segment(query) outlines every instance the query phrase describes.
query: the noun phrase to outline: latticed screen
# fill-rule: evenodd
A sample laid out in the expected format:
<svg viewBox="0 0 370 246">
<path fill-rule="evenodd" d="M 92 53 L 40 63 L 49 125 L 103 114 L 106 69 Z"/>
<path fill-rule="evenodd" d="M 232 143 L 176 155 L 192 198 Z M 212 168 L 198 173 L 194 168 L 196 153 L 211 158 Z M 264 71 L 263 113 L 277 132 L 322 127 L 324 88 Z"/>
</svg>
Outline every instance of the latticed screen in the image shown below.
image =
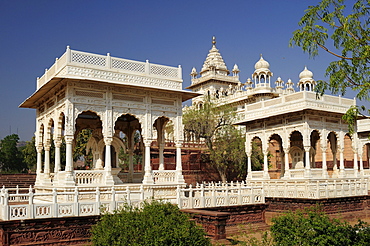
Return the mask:
<svg viewBox="0 0 370 246">
<path fill-rule="evenodd" d="M 150 73 L 153 74 L 160 75 L 168 77 L 177 77 L 178 75 L 178 69 L 176 68 L 171 68 L 162 66 L 152 65 L 150 67 Z"/>
<path fill-rule="evenodd" d="M 73 52 L 72 54 L 71 61 L 74 62 L 82 63 L 87 64 L 99 66 L 106 66 L 106 58 L 101 56 L 91 55 L 89 55 L 78 53 Z"/>
<path fill-rule="evenodd" d="M 143 73 L 145 72 L 145 64 L 143 63 L 134 62 L 125 60 L 117 59 L 112 59 L 112 68 L 124 70 L 133 71 Z"/>
</svg>

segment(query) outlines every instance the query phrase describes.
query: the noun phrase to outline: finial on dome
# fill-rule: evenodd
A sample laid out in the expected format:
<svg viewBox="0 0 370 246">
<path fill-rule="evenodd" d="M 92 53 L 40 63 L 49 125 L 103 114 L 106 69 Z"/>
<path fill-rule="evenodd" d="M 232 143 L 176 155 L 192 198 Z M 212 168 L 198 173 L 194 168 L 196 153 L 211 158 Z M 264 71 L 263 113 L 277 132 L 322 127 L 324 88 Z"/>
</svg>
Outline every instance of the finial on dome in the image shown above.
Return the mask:
<svg viewBox="0 0 370 246">
<path fill-rule="evenodd" d="M 212 38 L 212 44 L 215 45 L 216 43 L 216 37 L 214 35 Z"/>
<path fill-rule="evenodd" d="M 191 73 L 192 74 L 190 74 L 193 79 L 196 78 L 197 74 L 196 68 L 194 67 L 193 66 Z"/>
</svg>

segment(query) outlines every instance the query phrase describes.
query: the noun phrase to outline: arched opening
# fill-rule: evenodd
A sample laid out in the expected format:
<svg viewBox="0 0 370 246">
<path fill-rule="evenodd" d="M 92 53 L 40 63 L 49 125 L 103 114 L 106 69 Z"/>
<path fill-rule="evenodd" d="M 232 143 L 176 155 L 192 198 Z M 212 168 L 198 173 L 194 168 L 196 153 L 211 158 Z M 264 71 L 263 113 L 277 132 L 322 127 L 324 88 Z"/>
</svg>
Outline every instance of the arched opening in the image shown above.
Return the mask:
<svg viewBox="0 0 370 246">
<path fill-rule="evenodd" d="M 284 173 L 284 159 L 282 143 L 282 139 L 278 134 L 274 134 L 270 136 L 268 144 L 269 158 L 270 166 L 270 170 L 269 170 L 271 179 L 272 178 L 277 178 L 281 177 Z"/>
<path fill-rule="evenodd" d="M 116 158 L 117 166 L 122 169 L 120 177 L 124 182 L 135 183 L 141 182 L 143 177 L 143 143 L 141 133 L 141 125 L 138 118 L 133 115 L 129 114 L 123 114 L 116 119 L 114 128 L 115 132 L 113 142 L 116 152 Z"/>
<path fill-rule="evenodd" d="M 176 155 L 173 142 L 169 142 L 167 137 L 171 137 L 174 141 L 174 127 L 173 122 L 169 120 L 169 118 L 163 116 L 156 119 L 153 125 L 154 129 L 156 130 L 157 140 L 152 143 L 153 149 L 153 155 L 151 155 L 152 159 L 153 166 L 153 170 L 175 170 L 176 164 Z"/>
<path fill-rule="evenodd" d="M 310 84 L 307 83 L 306 85 L 306 89 L 304 90 L 309 91 L 310 91 Z"/>
<path fill-rule="evenodd" d="M 335 132 L 330 132 L 327 137 L 327 147 L 328 145 L 327 152 L 327 162 L 328 170 L 329 174 L 334 175 L 334 174 L 337 175 L 338 166 L 337 165 L 337 147 L 338 149 L 337 141 L 337 137 Z"/>
<path fill-rule="evenodd" d="M 259 171 L 263 170 L 264 158 L 262 147 L 262 142 L 260 138 L 258 137 L 254 137 L 251 142 L 252 147 L 251 160 L 252 167 L 252 171 Z"/>
<path fill-rule="evenodd" d="M 310 147 L 311 145 L 310 154 L 310 158 L 311 168 L 322 168 L 322 162 L 316 162 L 316 155 L 318 151 L 320 148 L 319 143 L 320 145 L 319 139 L 320 141 L 320 135 L 318 131 L 316 130 L 315 130 L 311 132 L 310 139 Z"/>
<path fill-rule="evenodd" d="M 343 151 L 344 161 L 344 167 L 347 168 L 354 168 L 355 163 L 354 162 L 354 152 L 352 146 L 352 139 L 350 135 L 348 134 L 347 133 L 344 137 L 344 147 Z M 358 163 L 357 164 L 358 166 Z"/>
<path fill-rule="evenodd" d="M 82 170 L 91 169 L 102 169 L 104 162 L 105 162 L 104 157 L 104 145 L 99 148 L 97 144 L 92 146 L 91 142 L 93 141 L 98 143 L 99 141 L 103 140 L 102 127 L 102 122 L 99 116 L 95 112 L 89 111 L 84 111 L 78 115 L 75 126 L 73 158 L 74 162 L 74 169 Z"/>
<path fill-rule="evenodd" d="M 292 169 L 299 169 L 304 168 L 305 164 L 304 163 L 304 159 L 303 142 L 303 138 L 302 134 L 298 131 L 295 131 L 291 133 L 290 138 L 290 157 L 292 165 L 291 164 Z"/>
</svg>

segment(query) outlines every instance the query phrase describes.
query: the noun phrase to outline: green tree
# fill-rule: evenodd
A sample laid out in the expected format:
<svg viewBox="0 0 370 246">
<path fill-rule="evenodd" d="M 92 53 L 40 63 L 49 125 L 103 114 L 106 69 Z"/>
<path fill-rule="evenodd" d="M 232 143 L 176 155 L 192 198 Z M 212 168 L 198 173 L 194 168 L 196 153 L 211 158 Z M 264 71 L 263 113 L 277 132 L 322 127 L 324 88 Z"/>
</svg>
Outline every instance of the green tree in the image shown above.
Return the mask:
<svg viewBox="0 0 370 246">
<path fill-rule="evenodd" d="M 205 237 L 204 231 L 191 220 L 189 220 L 189 216 L 180 211 L 176 205 L 157 201 L 144 202 L 141 207 L 126 206 L 122 209 L 111 214 L 104 214 L 96 225 L 92 227 L 92 241 L 93 245 L 101 246 L 110 245 L 133 245 L 137 246 L 142 245 L 154 245 L 158 246 L 167 245 L 184 245 L 197 245 L 201 246 L 206 245 L 211 245 L 209 239 Z"/>
<path fill-rule="evenodd" d="M 92 153 L 90 153 L 90 150 L 87 150 L 87 144 L 92 134 L 92 130 L 90 129 L 83 129 L 78 133 L 75 142 L 76 140 L 76 142 L 73 153 L 73 160 L 76 161 L 82 158 L 85 160 L 85 164 L 88 166 L 91 166 L 92 162 Z"/>
<path fill-rule="evenodd" d="M 370 36 L 369 23 L 370 1 L 366 0 L 348 1 L 352 4 L 352 8 L 346 5 L 346 0 L 323 0 L 317 5 L 313 6 L 309 6 L 304 15 L 299 22 L 301 28 L 295 31 L 290 41 L 291 46 L 295 45 L 300 47 L 312 57 L 318 56 L 320 48 L 332 55 L 336 59 L 326 68 L 326 75 L 330 79 L 327 81 L 319 80 L 315 89 L 321 96 L 327 89 L 335 94 L 339 93 L 344 95 L 348 89 L 355 91 L 360 100 L 370 100 L 370 68 L 369 64 L 370 58 Z M 350 125 L 350 131 L 353 131 L 353 123 L 360 112 L 359 108 L 355 107 L 350 109 L 349 113 L 344 118 Z M 365 110 L 363 106 L 360 109 Z"/>
<path fill-rule="evenodd" d="M 22 172 L 26 171 L 27 166 L 26 165 L 23 161 L 23 159 L 22 152 L 18 149 L 17 145 L 19 141 L 19 136 L 16 134 L 6 136 L 3 140 L 0 141 L 0 168 L 1 172 Z"/>
<path fill-rule="evenodd" d="M 37 153 L 35 145 L 35 137 L 31 137 L 33 138 L 29 141 L 27 141 L 25 146 L 21 149 L 23 156 L 23 162 L 27 164 L 28 169 L 34 171 L 36 170 L 37 158 Z"/>
<path fill-rule="evenodd" d="M 261 141 L 252 141 L 252 150 L 251 157 L 252 171 L 260 171 L 263 169 L 264 157 L 262 150 L 262 145 Z"/>
<path fill-rule="evenodd" d="M 227 180 L 225 179 L 234 176 L 241 178 L 245 178 L 246 170 L 245 138 L 241 131 L 235 127 L 231 125 L 227 125 L 223 127 L 222 126 L 222 130 L 217 132 L 215 138 L 213 146 L 214 146 L 214 150 L 210 152 L 210 158 L 213 162 L 221 176 L 223 182 Z"/>
<path fill-rule="evenodd" d="M 192 135 L 196 139 L 204 141 L 209 151 L 209 159 L 211 163 L 217 170 L 223 182 L 228 180 L 228 174 L 236 170 L 242 170 L 245 166 L 244 136 L 240 131 L 232 126 L 236 116 L 236 113 L 232 106 L 228 105 L 216 105 L 207 97 L 205 101 L 200 108 L 192 107 L 188 108 L 184 111 L 183 118 L 184 130 L 187 135 Z"/>
<path fill-rule="evenodd" d="M 360 222 L 354 226 L 349 225 L 347 222 L 342 222 L 337 219 L 332 219 L 320 210 L 320 208 L 316 206 L 316 207 L 307 208 L 304 210 L 298 210 L 295 212 L 289 212 L 279 217 L 273 218 L 273 224 L 270 230 L 276 245 L 293 246 L 299 245 L 306 246 L 316 245 L 321 246 L 350 245 L 368 245 L 370 234 L 370 230 L 367 223 Z"/>
</svg>

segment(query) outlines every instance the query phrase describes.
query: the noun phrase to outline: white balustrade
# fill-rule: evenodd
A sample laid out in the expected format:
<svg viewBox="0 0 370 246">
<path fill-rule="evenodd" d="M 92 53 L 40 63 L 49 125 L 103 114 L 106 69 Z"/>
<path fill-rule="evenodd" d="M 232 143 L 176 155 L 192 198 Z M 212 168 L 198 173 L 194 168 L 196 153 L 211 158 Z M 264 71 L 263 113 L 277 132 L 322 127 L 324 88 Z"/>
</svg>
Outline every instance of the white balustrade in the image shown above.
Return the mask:
<svg viewBox="0 0 370 246">
<path fill-rule="evenodd" d="M 169 184 L 173 184 L 175 183 L 176 171 L 174 170 L 153 170 L 153 179 L 155 184 L 165 184 L 165 183 Z"/>
<path fill-rule="evenodd" d="M 103 185 L 103 181 L 104 171 L 90 170 L 75 170 L 75 175 L 76 185 L 94 185 L 98 184 Z"/>
<path fill-rule="evenodd" d="M 142 76 L 144 75 L 159 79 L 156 83 L 154 80 L 151 82 L 176 89 L 182 89 L 182 71 L 181 67 L 173 67 L 149 63 L 150 62 L 142 62 L 119 58 L 111 57 L 108 53 L 107 56 L 72 50 L 67 48 L 66 52 L 58 59 L 56 59 L 54 64 L 48 69 L 46 69 L 44 75 L 37 80 L 37 88 L 41 87 L 51 79 L 61 73 L 65 74 L 76 75 L 78 71 L 72 68 L 75 67 L 80 69 L 84 69 L 84 76 L 91 77 L 102 76 L 103 73 L 110 73 L 107 78 L 120 81 L 120 77 L 124 74 L 129 76 L 132 75 Z M 140 77 L 127 77 L 127 79 L 137 80 Z M 64 70 L 68 65 L 71 69 Z M 105 70 L 102 74 L 101 70 Z"/>
<path fill-rule="evenodd" d="M 262 185 L 266 197 L 293 198 L 301 198 L 314 199 L 331 198 L 346 197 L 364 195 L 368 195 L 368 186 L 369 178 L 356 178 L 358 179 L 339 179 L 335 180 L 331 179 L 313 180 L 310 181 L 306 180 L 286 181 L 282 180 L 258 181 L 249 181 L 247 182 L 249 186 Z"/>
<path fill-rule="evenodd" d="M 240 205 L 265 203 L 265 197 L 263 192 L 262 187 L 250 187 L 244 183 L 214 184 L 216 183 L 206 184 L 208 185 L 202 184 L 194 188 L 191 186 L 185 189 L 178 189 L 178 197 L 177 202 L 178 206 L 182 209 L 203 208 L 210 207 L 233 206 Z"/>
</svg>

